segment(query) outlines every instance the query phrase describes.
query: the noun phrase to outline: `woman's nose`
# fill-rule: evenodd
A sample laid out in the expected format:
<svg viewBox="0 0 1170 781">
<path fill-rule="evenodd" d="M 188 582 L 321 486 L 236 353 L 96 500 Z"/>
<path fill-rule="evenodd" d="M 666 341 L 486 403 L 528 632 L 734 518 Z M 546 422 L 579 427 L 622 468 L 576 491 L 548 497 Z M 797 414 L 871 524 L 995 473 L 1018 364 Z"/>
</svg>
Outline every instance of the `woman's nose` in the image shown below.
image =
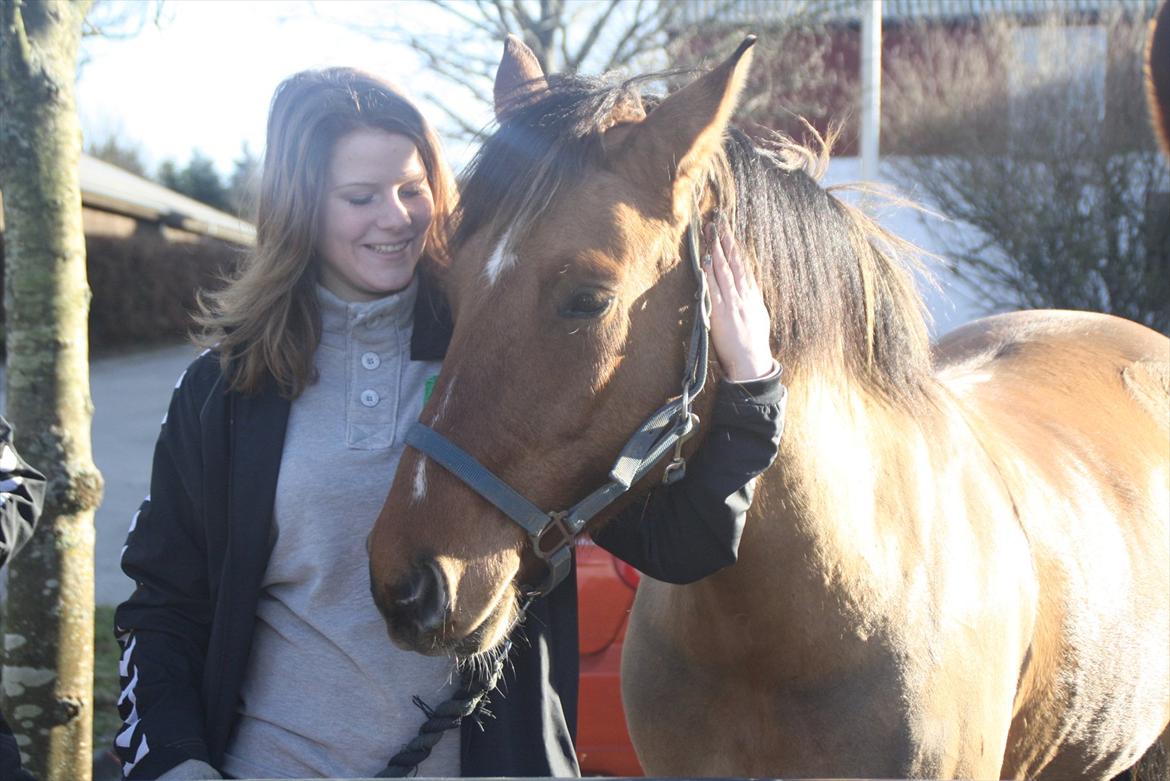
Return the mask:
<svg viewBox="0 0 1170 781">
<path fill-rule="evenodd" d="M 378 227 L 389 229 L 407 227 L 412 223 L 411 216 L 405 205 L 395 194 L 387 199 L 385 207 L 378 216 Z"/>
</svg>

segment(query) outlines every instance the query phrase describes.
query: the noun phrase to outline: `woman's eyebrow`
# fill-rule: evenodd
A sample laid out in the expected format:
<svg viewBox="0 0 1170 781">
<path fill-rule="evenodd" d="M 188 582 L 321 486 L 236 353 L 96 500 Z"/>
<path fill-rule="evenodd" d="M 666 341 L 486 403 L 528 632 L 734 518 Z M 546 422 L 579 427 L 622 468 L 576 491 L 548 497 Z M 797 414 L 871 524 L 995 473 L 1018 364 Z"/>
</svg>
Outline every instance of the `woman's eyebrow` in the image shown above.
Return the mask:
<svg viewBox="0 0 1170 781">
<path fill-rule="evenodd" d="M 383 183 L 368 181 L 360 181 L 354 181 L 344 182 L 333 186 L 329 191 L 334 191 L 351 187 L 381 187 Z M 416 184 L 428 181 L 425 172 L 403 176 L 397 183 L 402 184 Z"/>
<path fill-rule="evenodd" d="M 329 189 L 329 193 L 352 188 L 374 188 L 379 186 L 371 182 L 353 181 L 354 182 L 346 182 L 335 185 Z"/>
</svg>

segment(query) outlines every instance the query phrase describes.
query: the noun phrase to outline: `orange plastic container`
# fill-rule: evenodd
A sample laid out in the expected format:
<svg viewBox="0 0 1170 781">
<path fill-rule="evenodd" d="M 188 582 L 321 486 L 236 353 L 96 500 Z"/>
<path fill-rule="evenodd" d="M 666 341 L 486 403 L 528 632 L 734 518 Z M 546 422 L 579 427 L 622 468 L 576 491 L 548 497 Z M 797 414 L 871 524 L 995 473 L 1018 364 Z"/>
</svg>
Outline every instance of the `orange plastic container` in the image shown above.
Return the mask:
<svg viewBox="0 0 1170 781">
<path fill-rule="evenodd" d="M 620 689 L 620 659 L 627 622 L 639 576 L 636 570 L 587 540 L 579 540 L 576 552 L 579 622 L 580 681 L 578 716 L 577 753 L 583 775 L 643 776 L 630 741 L 622 707 Z"/>
</svg>

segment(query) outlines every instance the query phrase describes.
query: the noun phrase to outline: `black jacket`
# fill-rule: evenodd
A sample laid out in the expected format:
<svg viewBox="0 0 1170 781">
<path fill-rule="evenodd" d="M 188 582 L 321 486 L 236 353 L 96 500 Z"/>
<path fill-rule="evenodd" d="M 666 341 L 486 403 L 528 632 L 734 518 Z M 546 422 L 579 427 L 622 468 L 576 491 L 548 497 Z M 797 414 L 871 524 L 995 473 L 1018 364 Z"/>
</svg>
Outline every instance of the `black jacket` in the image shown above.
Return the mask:
<svg viewBox="0 0 1170 781">
<path fill-rule="evenodd" d="M 45 488 L 45 478 L 40 472 L 28 465 L 15 449 L 12 439 L 12 429 L 7 420 L 0 416 L 0 567 L 6 563 L 10 555 L 16 553 L 31 537 L 41 512 Z M 16 781 L 32 778 L 21 767 L 20 752 L 10 727 L 0 712 L 0 781 Z"/>
<path fill-rule="evenodd" d="M 191 757 L 219 765 L 232 731 L 251 644 L 256 609 L 270 549 L 270 523 L 290 403 L 272 387 L 253 397 L 227 391 L 216 354 L 204 354 L 191 365 L 175 390 L 155 451 L 150 493 L 131 526 L 121 566 L 138 588 L 116 611 L 116 630 L 123 647 L 121 713 L 125 724 L 114 743 L 130 779 L 152 778 Z M 734 561 L 751 489 L 746 483 L 774 460 L 782 426 L 784 388 L 776 381 L 720 388 L 709 437 L 691 463 L 689 476 L 671 489 L 655 491 L 647 502 L 637 502 L 597 536 L 597 541 L 651 577 L 680 583 L 698 579 Z M 576 583 L 572 575 L 550 594 L 532 605 L 504 679 L 487 706 L 492 716 L 461 727 L 463 774 L 478 776 L 562 776 L 578 774 L 572 741 L 575 730 L 578 672 Z M 411 360 L 441 360 L 450 337 L 450 320 L 439 296 L 423 284 L 415 308 Z M 401 747 L 386 746 L 387 759 Z"/>
<path fill-rule="evenodd" d="M 41 512 L 45 489 L 45 478 L 39 471 L 27 464 L 14 447 L 11 426 L 5 418 L 0 415 L 0 566 L 4 565 L 12 554 L 16 553 L 32 535 Z"/>
</svg>

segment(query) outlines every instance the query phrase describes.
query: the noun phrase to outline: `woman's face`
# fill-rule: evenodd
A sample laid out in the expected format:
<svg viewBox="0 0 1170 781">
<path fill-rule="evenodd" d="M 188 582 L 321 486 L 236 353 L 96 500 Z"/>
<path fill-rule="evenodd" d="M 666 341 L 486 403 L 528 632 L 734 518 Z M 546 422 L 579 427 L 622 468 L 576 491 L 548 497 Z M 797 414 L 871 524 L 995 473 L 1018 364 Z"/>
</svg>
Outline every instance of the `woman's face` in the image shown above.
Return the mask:
<svg viewBox="0 0 1170 781">
<path fill-rule="evenodd" d="M 405 288 L 413 277 L 433 215 L 434 205 L 425 169 L 414 143 L 405 136 L 376 129 L 360 129 L 343 136 L 334 146 L 326 177 L 316 250 L 321 258 L 320 279 L 324 287 L 346 301 L 372 301 Z"/>
</svg>

